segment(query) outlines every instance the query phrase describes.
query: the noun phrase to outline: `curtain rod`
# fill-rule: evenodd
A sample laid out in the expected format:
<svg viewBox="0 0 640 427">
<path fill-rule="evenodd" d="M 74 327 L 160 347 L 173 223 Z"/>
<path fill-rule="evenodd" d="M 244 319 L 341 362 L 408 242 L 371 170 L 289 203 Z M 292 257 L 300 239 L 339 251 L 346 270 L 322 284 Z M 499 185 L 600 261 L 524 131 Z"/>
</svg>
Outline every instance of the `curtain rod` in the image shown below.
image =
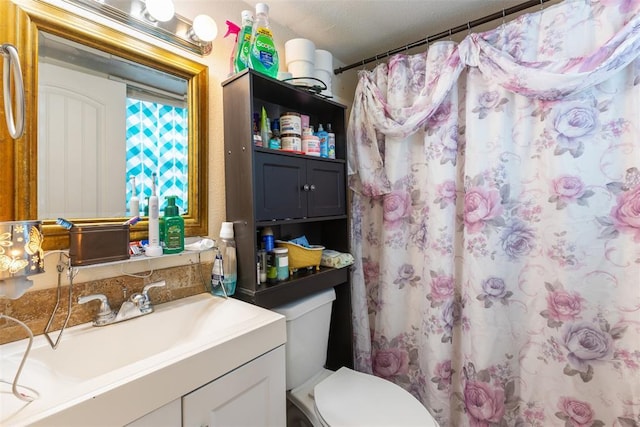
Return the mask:
<svg viewBox="0 0 640 427">
<path fill-rule="evenodd" d="M 346 66 L 334 69 L 334 74 L 337 75 L 343 72 L 392 55 L 417 47 L 421 46 L 452 35 L 484 24 L 522 11 L 537 5 L 541 5 L 552 0 L 530 0 L 520 4 L 486 16 L 466 23 L 450 29 L 428 37 L 388 51 Z"/>
</svg>

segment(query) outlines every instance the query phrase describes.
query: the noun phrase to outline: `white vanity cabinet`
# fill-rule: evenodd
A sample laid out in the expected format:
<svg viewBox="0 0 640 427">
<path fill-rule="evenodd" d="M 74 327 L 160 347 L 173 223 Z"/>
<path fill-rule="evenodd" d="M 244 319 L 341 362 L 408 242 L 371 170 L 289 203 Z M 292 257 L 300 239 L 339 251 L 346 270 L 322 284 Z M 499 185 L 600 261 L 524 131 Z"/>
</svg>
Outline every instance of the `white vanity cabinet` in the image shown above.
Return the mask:
<svg viewBox="0 0 640 427">
<path fill-rule="evenodd" d="M 217 426 L 286 426 L 285 358 L 284 345 L 262 356 L 242 366 L 222 377 L 183 397 L 182 401 L 183 419 L 182 425 L 186 427 Z"/>
<path fill-rule="evenodd" d="M 181 399 L 178 398 L 140 418 L 131 423 L 128 424 L 124 427 L 177 427 L 182 425 L 182 406 Z"/>
<path fill-rule="evenodd" d="M 0 393 L 0 425 L 4 427 L 41 426 L 87 427 L 94 426 L 165 427 L 194 426 L 286 426 L 285 344 L 286 340 L 286 325 L 283 315 L 231 298 L 227 299 L 200 294 L 156 306 L 153 313 L 113 325 L 97 328 L 88 323 L 68 328 L 59 348 L 53 351 L 42 335 L 35 338 L 19 382 L 39 391 L 39 398 L 26 405 L 10 393 Z M 4 374 L 16 371 L 27 343 L 18 341 L 0 346 L 0 369 Z"/>
<path fill-rule="evenodd" d="M 285 358 L 284 345 L 269 352 L 178 399 L 171 402 L 127 425 L 127 427 L 162 427 L 243 426 L 284 426 L 286 422 L 285 373 Z"/>
</svg>

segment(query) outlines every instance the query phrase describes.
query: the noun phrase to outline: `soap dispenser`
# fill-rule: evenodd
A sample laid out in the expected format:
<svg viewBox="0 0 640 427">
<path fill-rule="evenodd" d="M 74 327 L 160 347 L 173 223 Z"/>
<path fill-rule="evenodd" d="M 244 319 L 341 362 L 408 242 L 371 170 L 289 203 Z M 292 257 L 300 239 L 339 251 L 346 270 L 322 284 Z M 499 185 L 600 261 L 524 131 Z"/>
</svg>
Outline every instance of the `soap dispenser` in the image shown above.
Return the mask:
<svg viewBox="0 0 640 427">
<path fill-rule="evenodd" d="M 176 196 L 166 196 L 167 205 L 164 210 L 163 225 L 163 254 L 173 254 L 181 252 L 184 250 L 184 219 L 179 214 L 179 209 L 176 203 Z"/>
</svg>

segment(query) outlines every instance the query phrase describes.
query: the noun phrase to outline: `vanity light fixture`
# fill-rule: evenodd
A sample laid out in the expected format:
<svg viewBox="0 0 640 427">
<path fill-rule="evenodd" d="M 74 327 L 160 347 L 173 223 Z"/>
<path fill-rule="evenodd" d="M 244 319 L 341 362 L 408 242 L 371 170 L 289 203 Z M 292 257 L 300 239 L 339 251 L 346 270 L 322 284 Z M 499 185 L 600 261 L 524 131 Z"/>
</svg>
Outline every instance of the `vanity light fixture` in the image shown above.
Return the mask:
<svg viewBox="0 0 640 427">
<path fill-rule="evenodd" d="M 212 41 L 217 34 L 217 27 L 212 18 L 202 18 L 192 21 L 176 13 L 173 0 L 62 0 L 67 3 L 82 8 L 159 39 L 178 47 L 203 56 L 208 55 L 212 49 Z M 205 22 L 205 27 L 209 30 L 200 34 L 201 29 L 197 30 L 193 27 L 202 27 L 201 22 Z"/>
<path fill-rule="evenodd" d="M 8 222 L 0 222 L 0 294 L 12 299 L 18 299 L 33 284 L 27 277 L 36 274 L 44 273 L 44 253 L 42 245 L 41 221 L 10 221 Z"/>
<path fill-rule="evenodd" d="M 218 30 L 217 26 L 214 20 L 207 15 L 201 14 L 194 17 L 192 28 L 189 30 L 188 35 L 194 42 L 199 43 L 205 43 L 212 42 L 216 38 Z"/>
<path fill-rule="evenodd" d="M 146 18 L 152 22 L 167 22 L 171 20 L 175 15 L 175 7 L 172 0 L 145 0 L 145 7 L 143 13 Z"/>
</svg>

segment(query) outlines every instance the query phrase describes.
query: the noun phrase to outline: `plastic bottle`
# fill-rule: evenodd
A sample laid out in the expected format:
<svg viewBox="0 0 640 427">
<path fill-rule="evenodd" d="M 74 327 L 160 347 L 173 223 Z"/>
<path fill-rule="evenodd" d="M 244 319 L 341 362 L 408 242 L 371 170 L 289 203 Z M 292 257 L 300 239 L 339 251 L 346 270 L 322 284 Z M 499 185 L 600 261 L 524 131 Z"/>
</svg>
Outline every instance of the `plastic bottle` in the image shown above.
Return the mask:
<svg viewBox="0 0 640 427">
<path fill-rule="evenodd" d="M 261 236 L 262 238 L 263 248 L 268 252 L 272 251 L 275 245 L 275 241 L 273 232 L 271 228 L 272 227 L 265 227 L 262 231 Z"/>
<path fill-rule="evenodd" d="M 315 135 L 318 137 L 319 141 L 319 149 L 320 157 L 324 158 L 328 158 L 329 157 L 328 152 L 328 132 L 323 129 L 323 125 L 319 123 L 319 127 L 318 130 Z"/>
<path fill-rule="evenodd" d="M 276 79 L 279 69 L 279 56 L 273 40 L 273 35 L 270 28 L 268 15 L 269 9 L 267 3 L 258 3 L 256 6 L 256 14 L 252 32 L 250 52 L 250 67 L 258 72 Z"/>
<path fill-rule="evenodd" d="M 235 70 L 235 63 L 238 56 L 238 42 L 239 40 L 238 35 L 241 29 L 238 25 L 226 19 L 227 31 L 223 38 L 225 38 L 231 34 L 235 34 L 234 42 L 232 50 L 230 57 L 230 66 L 229 75 L 234 74 Z"/>
<path fill-rule="evenodd" d="M 131 186 L 131 196 L 129 202 L 129 214 L 132 218 L 140 215 L 139 204 L 139 199 L 137 196 L 137 192 L 135 180 L 135 176 L 130 176 Z"/>
<path fill-rule="evenodd" d="M 335 133 L 332 132 L 332 127 L 331 123 L 327 123 L 328 143 L 328 157 L 332 159 L 336 159 L 335 145 L 336 141 L 335 137 Z"/>
<path fill-rule="evenodd" d="M 162 248 L 160 245 L 159 218 L 159 207 L 158 198 L 156 192 L 156 174 L 155 171 L 152 175 L 152 193 L 149 199 L 148 233 L 148 245 L 145 250 L 145 256 L 158 256 L 162 255 Z"/>
<path fill-rule="evenodd" d="M 280 126 L 278 117 L 272 121 L 271 125 L 272 135 L 269 141 L 269 148 L 271 149 L 280 150 L 281 148 Z"/>
<path fill-rule="evenodd" d="M 234 71 L 239 72 L 249 68 L 249 53 L 251 45 L 251 41 L 253 25 L 253 13 L 249 10 L 243 10 L 241 14 L 242 19 L 241 32 L 239 37 L 236 32 L 237 43 L 236 54 L 234 65 Z"/>
<path fill-rule="evenodd" d="M 164 254 L 173 254 L 182 252 L 184 249 L 184 219 L 179 214 L 179 209 L 176 205 L 176 196 L 166 196 L 167 205 L 164 210 L 163 226 L 164 230 L 163 251 Z"/>
<path fill-rule="evenodd" d="M 225 292 L 221 288 L 220 283 L 222 283 L 227 296 L 232 296 L 235 292 L 237 281 L 237 269 L 236 246 L 234 238 L 233 222 L 223 222 L 221 226 L 220 237 L 217 243 L 218 249 L 218 254 L 214 263 L 212 274 L 212 294 L 220 296 L 224 296 Z M 220 271 L 222 271 L 222 277 L 220 277 Z"/>
</svg>

